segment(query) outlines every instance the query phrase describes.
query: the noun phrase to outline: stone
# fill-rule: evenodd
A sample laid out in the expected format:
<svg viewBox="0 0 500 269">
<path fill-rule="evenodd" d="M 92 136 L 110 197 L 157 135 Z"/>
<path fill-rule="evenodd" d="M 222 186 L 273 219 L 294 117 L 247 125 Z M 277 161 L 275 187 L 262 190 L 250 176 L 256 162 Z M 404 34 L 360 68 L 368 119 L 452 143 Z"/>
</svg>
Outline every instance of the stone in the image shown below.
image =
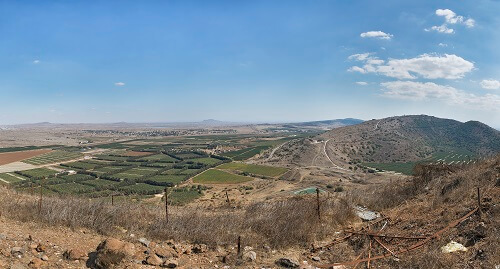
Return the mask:
<svg viewBox="0 0 500 269">
<path fill-rule="evenodd" d="M 38 245 L 37 243 L 31 243 L 29 246 L 30 249 L 36 249 Z"/>
<path fill-rule="evenodd" d="M 65 258 L 69 260 L 82 260 L 86 258 L 87 257 L 87 253 L 81 249 L 72 249 L 67 251 L 63 254 L 64 258 Z"/>
<path fill-rule="evenodd" d="M 285 257 L 278 259 L 275 263 L 280 266 L 287 268 L 299 268 L 300 266 L 299 262 L 297 260 L 290 258 Z"/>
<path fill-rule="evenodd" d="M 49 259 L 47 255 L 43 255 L 41 258 L 42 261 L 48 261 Z"/>
<path fill-rule="evenodd" d="M 142 244 L 147 247 L 149 247 L 149 246 L 151 242 L 151 241 L 146 239 L 146 238 L 141 237 L 138 241 Z"/>
<path fill-rule="evenodd" d="M 104 241 L 100 243 L 96 250 L 96 254 L 95 263 L 96 268 L 103 269 L 113 268 L 118 265 L 122 263 L 124 259 L 133 257 L 135 253 L 135 248 L 132 243 L 124 242 L 117 239 L 109 238 Z"/>
<path fill-rule="evenodd" d="M 33 259 L 32 259 L 28 265 L 31 268 L 38 269 L 42 267 L 43 263 L 43 261 L 41 259 L 35 258 Z"/>
<path fill-rule="evenodd" d="M 41 252 L 45 252 L 47 248 L 46 246 L 40 243 L 39 243 L 36 248 L 36 251 Z"/>
<path fill-rule="evenodd" d="M 257 257 L 257 256 L 256 252 L 252 251 L 248 251 L 244 253 L 242 257 L 243 259 L 243 260 L 247 261 L 252 262 L 256 261 Z"/>
<path fill-rule="evenodd" d="M 459 243 L 452 241 L 446 245 L 442 247 L 441 248 L 442 253 L 450 253 L 458 251 L 462 251 L 466 252 L 468 250 L 466 247 Z"/>
<path fill-rule="evenodd" d="M 311 259 L 314 261 L 318 262 L 321 261 L 320 257 L 316 256 L 313 256 Z"/>
<path fill-rule="evenodd" d="M 193 246 L 192 249 L 191 249 L 193 253 L 197 254 L 206 252 L 208 249 L 208 247 L 204 244 L 197 244 Z"/>
<path fill-rule="evenodd" d="M 163 264 L 163 260 L 156 255 L 157 254 L 152 254 L 146 258 L 146 263 L 150 265 L 159 266 L 159 265 Z"/>
<path fill-rule="evenodd" d="M 14 255 L 20 255 L 24 254 L 24 249 L 21 247 L 15 247 L 11 248 L 11 254 Z"/>
<path fill-rule="evenodd" d="M 178 257 L 178 255 L 176 251 L 171 247 L 170 246 L 162 247 L 156 246 L 153 250 L 154 253 L 159 256 L 163 258 L 168 259 L 176 257 Z"/>
<path fill-rule="evenodd" d="M 165 261 L 163 265 L 163 267 L 170 268 L 174 268 L 178 267 L 178 261 L 174 259 L 170 259 L 166 261 Z"/>
<path fill-rule="evenodd" d="M 10 266 L 10 269 L 24 269 L 28 268 L 24 265 L 18 262 L 14 263 L 14 264 Z"/>
<path fill-rule="evenodd" d="M 0 234 L 0 240 L 4 240 L 7 239 L 7 236 L 3 234 Z"/>
</svg>

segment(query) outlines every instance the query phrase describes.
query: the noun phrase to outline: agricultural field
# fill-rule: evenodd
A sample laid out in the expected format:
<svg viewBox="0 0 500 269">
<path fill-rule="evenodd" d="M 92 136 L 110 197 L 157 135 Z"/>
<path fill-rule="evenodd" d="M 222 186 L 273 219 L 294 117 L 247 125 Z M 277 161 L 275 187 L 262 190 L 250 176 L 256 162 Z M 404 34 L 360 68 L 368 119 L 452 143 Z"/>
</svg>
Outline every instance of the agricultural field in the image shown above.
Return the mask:
<svg viewBox="0 0 500 269">
<path fill-rule="evenodd" d="M 0 183 L 5 183 L 7 184 L 19 182 L 26 180 L 27 180 L 27 178 L 17 174 L 13 173 L 3 173 L 1 174 L 0 175 Z"/>
<path fill-rule="evenodd" d="M 18 172 L 17 173 L 22 175 L 23 176 L 31 178 L 35 178 L 50 177 L 56 175 L 58 172 L 54 170 L 46 168 L 38 168 L 34 169 Z"/>
<path fill-rule="evenodd" d="M 186 175 L 175 175 L 161 174 L 163 175 L 158 175 L 146 178 L 146 182 L 151 183 L 155 185 L 162 185 L 166 186 L 171 185 L 176 185 L 181 183 L 186 179 Z"/>
<path fill-rule="evenodd" d="M 226 163 L 216 167 L 217 169 L 226 170 L 233 170 L 245 173 L 270 177 L 277 177 L 287 172 L 289 169 L 278 167 L 267 166 L 261 165 L 249 164 L 238 162 L 233 162 L 229 163 Z"/>
<path fill-rule="evenodd" d="M 281 139 L 267 138 L 260 140 L 252 136 L 229 135 L 215 136 L 178 137 L 159 139 L 138 139 L 99 145 L 94 145 L 95 153 L 87 152 L 93 159 L 70 161 L 84 156 L 80 152 L 86 148 L 76 148 L 47 152 L 26 160 L 27 163 L 38 164 L 53 164 L 50 168 L 62 170 L 75 170 L 78 174 L 70 175 L 46 168 L 40 168 L 10 173 L 26 180 L 21 180 L 6 174 L 0 174 L 1 183 L 10 182 L 20 190 L 31 190 L 32 183 L 39 185 L 41 178 L 46 178 L 43 182 L 43 190 L 50 194 L 75 195 L 80 195 L 94 199 L 106 199 L 112 194 L 122 196 L 134 197 L 142 199 L 161 192 L 166 188 L 170 189 L 169 203 L 182 205 L 202 196 L 205 188 L 201 185 L 193 185 L 186 180 L 192 178 L 196 184 L 205 183 L 237 184 L 254 180 L 245 174 L 266 177 L 276 177 L 284 173 L 287 169 L 258 165 L 246 165 L 242 163 L 228 164 L 232 160 L 221 155 L 220 151 L 225 151 L 224 144 L 229 148 L 244 147 L 244 151 L 227 153 L 237 159 L 247 159 L 276 144 L 282 143 Z M 222 168 L 213 168 L 222 164 Z"/>
<path fill-rule="evenodd" d="M 410 175 L 413 173 L 413 169 L 415 165 L 421 162 L 428 163 L 441 163 L 451 165 L 457 165 L 473 163 L 475 160 L 475 156 L 472 154 L 466 151 L 459 152 L 455 151 L 445 151 L 441 152 L 433 153 L 432 157 L 416 162 L 406 162 L 384 163 L 362 163 L 362 165 L 380 170 L 387 171 L 391 171 L 398 172 L 403 174 Z"/>
<path fill-rule="evenodd" d="M 201 164 L 210 165 L 214 165 L 222 162 L 221 160 L 214 158 L 208 157 L 204 157 L 200 158 L 190 159 L 185 159 L 186 162 L 201 163 Z"/>
<path fill-rule="evenodd" d="M 78 152 L 74 152 L 59 150 L 55 150 L 57 151 L 53 151 L 46 153 L 24 160 L 23 162 L 34 165 L 40 165 L 56 163 L 80 158 L 84 155 Z"/>
<path fill-rule="evenodd" d="M 157 161 L 171 163 L 177 162 L 178 160 L 172 157 L 165 154 L 154 154 L 156 155 L 152 155 L 140 158 L 139 160 L 150 161 Z"/>
<path fill-rule="evenodd" d="M 17 151 L 0 153 L 0 165 L 8 164 L 14 162 L 21 161 L 27 159 L 47 153 L 53 151 L 50 149 L 40 149 L 36 150 L 22 151 Z"/>
<path fill-rule="evenodd" d="M 143 183 L 136 183 L 136 184 L 125 186 L 118 189 L 126 194 L 152 194 L 161 193 L 164 189 L 166 187 L 160 186 L 156 186 Z"/>
<path fill-rule="evenodd" d="M 67 183 L 51 185 L 46 185 L 46 189 L 47 188 L 57 193 L 62 194 L 75 194 L 86 193 L 91 192 L 95 190 L 94 187 L 77 183 L 73 182 L 69 183 Z"/>
<path fill-rule="evenodd" d="M 220 170 L 214 169 L 210 169 L 198 175 L 193 178 L 193 182 L 197 183 L 220 184 L 231 184 L 242 183 L 247 182 L 253 180 L 253 178 L 245 176 L 230 173 Z"/>
</svg>

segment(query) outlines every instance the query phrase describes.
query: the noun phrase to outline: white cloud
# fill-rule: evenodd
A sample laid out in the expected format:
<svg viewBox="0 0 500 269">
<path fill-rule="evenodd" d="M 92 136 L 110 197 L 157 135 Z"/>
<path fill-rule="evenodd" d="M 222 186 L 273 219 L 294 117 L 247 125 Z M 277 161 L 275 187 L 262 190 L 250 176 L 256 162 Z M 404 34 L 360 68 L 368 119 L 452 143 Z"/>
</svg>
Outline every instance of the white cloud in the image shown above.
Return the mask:
<svg viewBox="0 0 500 269">
<path fill-rule="evenodd" d="M 366 82 L 361 81 L 357 82 L 354 82 L 359 85 L 364 86 L 368 85 L 368 83 Z"/>
<path fill-rule="evenodd" d="M 33 61 L 33 64 L 39 64 L 40 62 L 41 61 L 37 59 Z"/>
<path fill-rule="evenodd" d="M 362 68 L 357 66 L 354 66 L 348 69 L 349 72 L 359 72 L 363 74 L 367 72 L 366 70 Z"/>
<path fill-rule="evenodd" d="M 354 60 L 363 61 L 367 59 L 371 58 L 372 53 L 364 53 L 360 54 L 357 54 L 351 55 L 347 58 L 350 60 Z"/>
<path fill-rule="evenodd" d="M 489 110 L 500 110 L 500 95 L 488 94 L 481 96 L 476 95 L 462 91 L 450 86 L 441 85 L 430 82 L 422 83 L 423 82 L 405 81 L 394 81 L 381 83 L 384 98 L 385 97 L 418 101 L 427 100 L 439 100 L 451 105 L 458 105 L 476 109 Z"/>
<path fill-rule="evenodd" d="M 369 53 L 357 54 L 349 56 L 348 59 L 364 62 L 363 67 L 353 66 L 347 71 L 365 73 L 375 73 L 399 79 L 415 79 L 419 77 L 430 79 L 457 79 L 461 78 L 467 73 L 473 70 L 474 64 L 456 55 L 445 54 L 440 56 L 436 55 L 424 54 L 414 58 L 381 60 Z"/>
<path fill-rule="evenodd" d="M 496 80 L 482 80 L 480 83 L 481 87 L 485 89 L 495 90 L 500 89 L 500 81 Z"/>
<path fill-rule="evenodd" d="M 365 32 L 360 34 L 361 37 L 364 38 L 375 38 L 388 40 L 392 38 L 393 36 L 394 35 L 390 34 L 380 31 L 368 31 L 370 32 Z"/>
<path fill-rule="evenodd" d="M 424 30 L 429 31 L 433 30 L 442 33 L 450 34 L 454 33 L 454 29 L 449 28 L 448 26 L 449 24 L 453 25 L 458 24 L 466 26 L 467 28 L 471 28 L 475 26 L 475 20 L 471 18 L 466 18 L 462 16 L 457 15 L 456 13 L 449 9 L 437 9 L 435 13 L 437 16 L 444 17 L 445 21 L 446 22 L 439 26 L 433 26 Z"/>
<path fill-rule="evenodd" d="M 114 82 L 115 86 L 119 86 L 122 87 L 120 86 L 125 86 L 125 83 L 123 82 L 116 82 L 115 84 Z"/>
<path fill-rule="evenodd" d="M 454 33 L 454 29 L 452 29 L 448 28 L 446 24 L 444 24 L 440 26 L 433 26 L 429 29 L 424 29 L 427 31 L 433 30 L 441 33 L 452 34 Z"/>
<path fill-rule="evenodd" d="M 444 43 L 439 43 L 438 46 L 443 47 L 447 47 L 448 45 Z"/>
</svg>

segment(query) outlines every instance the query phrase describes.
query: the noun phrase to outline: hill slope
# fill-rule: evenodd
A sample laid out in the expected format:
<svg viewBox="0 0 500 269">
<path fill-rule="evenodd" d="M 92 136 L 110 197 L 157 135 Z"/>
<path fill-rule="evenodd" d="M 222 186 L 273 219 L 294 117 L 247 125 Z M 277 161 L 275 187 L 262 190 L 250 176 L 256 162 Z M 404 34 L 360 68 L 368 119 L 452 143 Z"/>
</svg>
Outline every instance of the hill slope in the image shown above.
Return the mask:
<svg viewBox="0 0 500 269">
<path fill-rule="evenodd" d="M 330 166 L 335 164 L 347 166 L 349 162 L 378 162 L 382 163 L 395 162 L 407 162 L 425 159 L 439 153 L 454 152 L 470 156 L 481 156 L 494 154 L 500 152 L 500 132 L 480 122 L 472 121 L 463 123 L 455 120 L 445 119 L 423 115 L 414 115 L 410 116 L 401 116 L 367 121 L 360 124 L 337 128 L 329 131 L 310 139 L 305 139 L 284 145 L 281 149 L 275 152 L 273 158 L 267 161 L 282 163 L 291 163 L 302 165 Z"/>
</svg>

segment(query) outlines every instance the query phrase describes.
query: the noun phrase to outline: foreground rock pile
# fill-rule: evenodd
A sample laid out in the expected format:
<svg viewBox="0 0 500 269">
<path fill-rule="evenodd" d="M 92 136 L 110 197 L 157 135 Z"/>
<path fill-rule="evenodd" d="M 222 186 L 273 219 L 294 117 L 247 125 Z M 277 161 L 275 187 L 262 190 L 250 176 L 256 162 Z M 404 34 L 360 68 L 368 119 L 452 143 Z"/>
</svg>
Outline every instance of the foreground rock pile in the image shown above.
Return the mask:
<svg viewBox="0 0 500 269">
<path fill-rule="evenodd" d="M 221 248 L 211 249 L 203 244 L 182 244 L 171 241 L 157 242 L 152 242 L 143 238 L 137 239 L 131 238 L 127 241 L 111 238 L 106 238 L 93 249 L 89 249 L 76 245 L 71 248 L 65 248 L 53 243 L 28 236 L 23 238 L 16 238 L 0 234 L 0 268 L 20 269 L 71 268 L 92 268 L 99 269 L 126 268 L 130 269 L 151 268 L 276 268 L 303 268 L 312 269 L 317 267 L 309 265 L 306 261 L 300 262 L 295 258 L 285 257 L 276 258 L 254 250 L 248 246 L 241 250 L 240 254 L 233 248 L 228 250 Z"/>
</svg>

